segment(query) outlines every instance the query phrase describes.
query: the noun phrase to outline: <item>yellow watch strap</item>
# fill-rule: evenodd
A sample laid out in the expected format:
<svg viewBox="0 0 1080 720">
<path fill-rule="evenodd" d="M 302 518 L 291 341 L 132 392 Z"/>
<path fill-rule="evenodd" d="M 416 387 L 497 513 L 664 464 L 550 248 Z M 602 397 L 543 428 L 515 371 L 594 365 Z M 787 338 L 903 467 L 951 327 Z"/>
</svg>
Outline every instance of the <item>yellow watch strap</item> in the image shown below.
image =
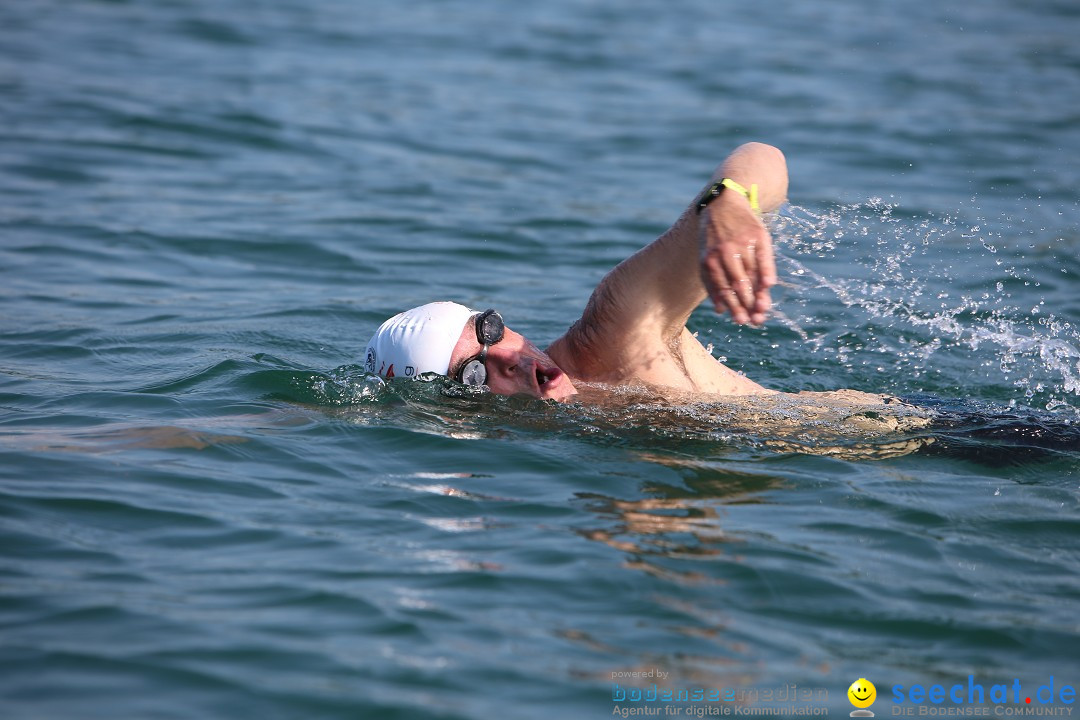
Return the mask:
<svg viewBox="0 0 1080 720">
<path fill-rule="evenodd" d="M 747 198 L 752 209 L 756 212 L 760 212 L 760 207 L 758 197 L 758 184 L 752 184 L 748 190 L 741 184 L 730 178 L 723 178 L 722 180 L 711 185 L 699 198 L 697 202 L 697 212 L 699 213 L 713 200 L 720 195 L 723 189 L 727 188 L 739 193 Z"/>
<path fill-rule="evenodd" d="M 751 184 L 749 191 L 742 185 L 730 178 L 723 178 L 720 184 L 737 192 L 746 197 L 750 204 L 752 209 L 759 212 L 760 208 L 758 200 L 758 184 Z"/>
</svg>

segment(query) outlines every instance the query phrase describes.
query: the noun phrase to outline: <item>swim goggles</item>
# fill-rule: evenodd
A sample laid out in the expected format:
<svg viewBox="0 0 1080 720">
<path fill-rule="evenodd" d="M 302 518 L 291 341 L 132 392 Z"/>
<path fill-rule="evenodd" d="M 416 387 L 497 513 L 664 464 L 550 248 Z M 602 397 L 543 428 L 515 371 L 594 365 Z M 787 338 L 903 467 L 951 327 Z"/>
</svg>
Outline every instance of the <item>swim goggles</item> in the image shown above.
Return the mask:
<svg viewBox="0 0 1080 720">
<path fill-rule="evenodd" d="M 477 341 L 483 345 L 481 352 L 466 362 L 455 379 L 467 386 L 480 387 L 486 383 L 488 373 L 486 369 L 485 360 L 490 346 L 503 340 L 505 327 L 501 316 L 495 309 L 489 309 L 476 316 L 474 323 Z"/>
</svg>

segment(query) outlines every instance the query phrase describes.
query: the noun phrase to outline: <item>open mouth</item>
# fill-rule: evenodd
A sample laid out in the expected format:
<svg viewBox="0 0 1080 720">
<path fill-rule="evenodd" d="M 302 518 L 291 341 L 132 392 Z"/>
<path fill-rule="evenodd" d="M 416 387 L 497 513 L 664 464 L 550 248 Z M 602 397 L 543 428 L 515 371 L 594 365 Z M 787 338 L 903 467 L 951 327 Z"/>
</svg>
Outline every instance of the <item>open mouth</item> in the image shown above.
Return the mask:
<svg viewBox="0 0 1080 720">
<path fill-rule="evenodd" d="M 547 369 L 537 366 L 535 369 L 535 375 L 538 389 L 542 392 L 554 385 L 562 374 L 561 370 L 554 368 Z"/>
</svg>

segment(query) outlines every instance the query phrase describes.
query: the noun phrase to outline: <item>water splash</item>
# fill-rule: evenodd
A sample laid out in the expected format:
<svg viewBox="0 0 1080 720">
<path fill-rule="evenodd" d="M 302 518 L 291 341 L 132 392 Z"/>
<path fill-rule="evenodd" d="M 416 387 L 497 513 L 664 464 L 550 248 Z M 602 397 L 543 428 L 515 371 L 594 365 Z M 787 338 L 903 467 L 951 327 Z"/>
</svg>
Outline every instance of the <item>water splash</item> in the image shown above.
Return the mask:
<svg viewBox="0 0 1080 720">
<path fill-rule="evenodd" d="M 328 373 L 294 378 L 294 384 L 303 389 L 312 396 L 311 400 L 318 404 L 348 406 L 375 401 L 383 394 L 387 384 L 382 378 L 367 372 L 358 365 L 347 365 L 335 369 Z"/>
<path fill-rule="evenodd" d="M 1069 270 L 1058 262 L 1036 262 L 1018 250 L 1021 238 L 1005 223 L 1000 230 L 991 223 L 966 224 L 955 218 L 915 217 L 900 212 L 897 206 L 876 198 L 865 203 L 841 206 L 821 214 L 795 205 L 787 208 L 774 225 L 783 297 L 775 319 L 798 336 L 812 352 L 831 355 L 849 369 L 865 365 L 894 378 L 897 391 L 922 391 L 929 377 L 938 390 L 953 388 L 966 395 L 973 384 L 1000 387 L 1003 381 L 1021 389 L 1025 404 L 1039 404 L 1048 409 L 1077 406 L 1080 389 L 1080 327 L 1078 323 L 1048 310 L 1068 302 L 1068 294 L 1048 301 L 1047 294 L 1069 276 Z M 1043 280 L 1054 272 L 1060 276 L 1044 287 Z"/>
</svg>

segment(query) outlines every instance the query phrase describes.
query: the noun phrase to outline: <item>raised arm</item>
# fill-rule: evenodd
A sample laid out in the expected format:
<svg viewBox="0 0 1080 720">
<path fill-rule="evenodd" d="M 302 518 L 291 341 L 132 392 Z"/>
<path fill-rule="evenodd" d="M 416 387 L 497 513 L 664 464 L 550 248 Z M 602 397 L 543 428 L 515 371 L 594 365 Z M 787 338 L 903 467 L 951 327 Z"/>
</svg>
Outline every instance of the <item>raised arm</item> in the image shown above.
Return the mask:
<svg viewBox="0 0 1080 720">
<path fill-rule="evenodd" d="M 697 196 L 668 231 L 610 271 L 595 289 L 580 319 L 548 351 L 584 378 L 657 377 L 651 370 L 675 356 L 669 351 L 684 340 L 685 323 L 691 313 L 707 296 L 706 281 L 718 311 L 729 310 L 736 322 L 762 322 L 769 305 L 769 288 L 775 281 L 771 239 L 758 213 L 742 193 L 726 189 L 698 214 Z M 715 171 L 713 181 L 728 177 L 747 189 L 756 184 L 761 211 L 773 211 L 786 199 L 787 175 L 783 154 L 775 148 L 757 142 L 738 147 Z"/>
<path fill-rule="evenodd" d="M 697 202 L 700 192 L 668 231 L 613 269 L 595 289 L 585 314 L 597 313 L 607 326 L 613 323 L 622 328 L 644 325 L 656 328 L 667 337 L 676 337 L 692 311 L 709 294 L 718 312 L 731 311 L 735 322 L 762 322 L 769 305 L 769 288 L 776 282 L 771 239 L 761 219 L 745 196 L 734 190 L 726 190 L 699 213 Z M 776 209 L 786 199 L 787 177 L 785 158 L 777 148 L 759 143 L 741 145 L 715 171 L 709 185 L 727 177 L 747 188 L 757 185 L 760 208 L 765 213 Z"/>
</svg>

